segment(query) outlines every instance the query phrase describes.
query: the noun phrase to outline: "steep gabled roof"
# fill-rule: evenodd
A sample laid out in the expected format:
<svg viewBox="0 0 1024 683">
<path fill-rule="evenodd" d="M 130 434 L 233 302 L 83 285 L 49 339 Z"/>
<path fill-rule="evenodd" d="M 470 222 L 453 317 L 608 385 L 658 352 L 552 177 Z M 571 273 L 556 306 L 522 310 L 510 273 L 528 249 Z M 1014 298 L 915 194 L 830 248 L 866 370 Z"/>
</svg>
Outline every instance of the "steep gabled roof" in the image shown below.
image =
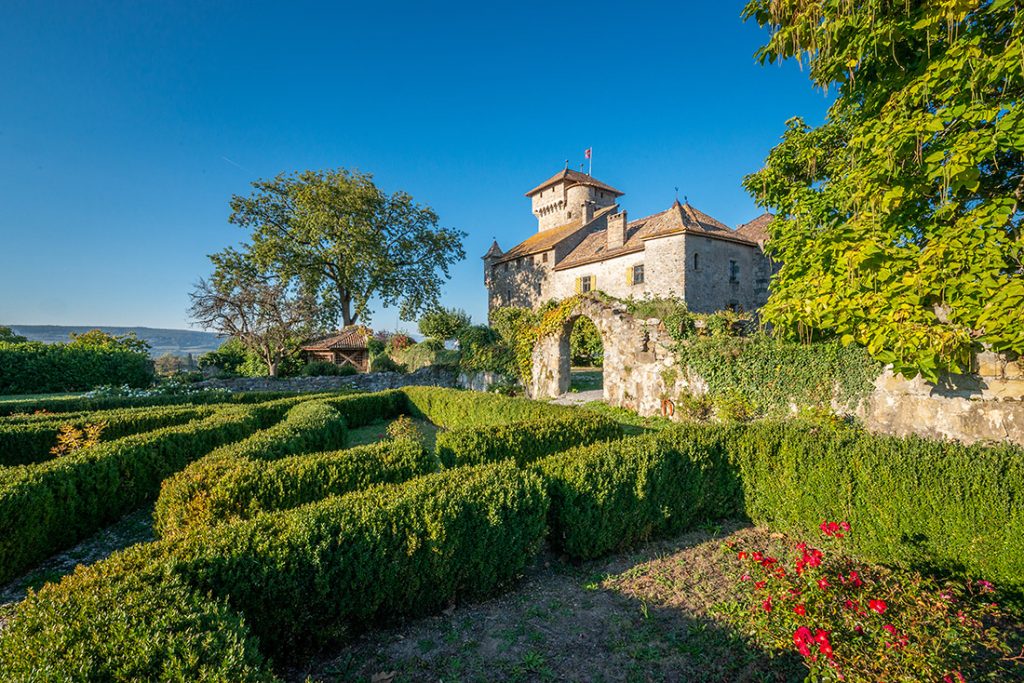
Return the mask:
<svg viewBox="0 0 1024 683">
<path fill-rule="evenodd" d="M 301 346 L 303 351 L 318 351 L 363 349 L 367 348 L 367 334 L 363 328 L 356 326 L 350 326 L 330 336 L 317 340 L 311 341 Z"/>
<path fill-rule="evenodd" d="M 614 249 L 607 248 L 607 230 L 597 231 L 589 235 L 554 268 L 559 270 L 604 260 L 644 250 L 644 241 L 679 234 L 698 234 L 757 247 L 756 241 L 729 228 L 723 223 L 688 204 L 680 204 L 677 200 L 668 210 L 630 222 L 626 229 L 626 238 L 622 246 Z"/>
<path fill-rule="evenodd" d="M 749 222 L 739 226 L 736 231 L 739 234 L 763 245 L 769 238 L 767 230 L 768 225 L 773 221 L 774 215 L 766 212 Z"/>
<path fill-rule="evenodd" d="M 501 249 L 496 240 L 493 240 L 492 245 L 482 258 L 484 259 L 497 258 L 501 257 L 503 253 Z"/>
<path fill-rule="evenodd" d="M 543 183 L 526 193 L 525 196 L 529 197 L 556 183 L 566 181 L 570 186 L 575 185 L 583 185 L 595 187 L 609 192 L 617 196 L 622 196 L 624 193 L 602 182 L 595 179 L 591 176 L 574 170 L 566 169 L 553 176 Z"/>
</svg>

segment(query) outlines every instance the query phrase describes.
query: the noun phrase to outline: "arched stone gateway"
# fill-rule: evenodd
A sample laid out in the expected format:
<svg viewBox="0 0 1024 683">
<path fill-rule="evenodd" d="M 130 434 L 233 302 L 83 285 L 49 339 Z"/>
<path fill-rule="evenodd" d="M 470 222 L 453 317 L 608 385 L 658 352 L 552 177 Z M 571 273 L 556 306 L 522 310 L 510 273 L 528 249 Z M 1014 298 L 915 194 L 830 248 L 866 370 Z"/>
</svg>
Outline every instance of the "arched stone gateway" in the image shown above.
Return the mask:
<svg viewBox="0 0 1024 683">
<path fill-rule="evenodd" d="M 558 331 L 539 337 L 533 351 L 531 395 L 535 398 L 556 397 L 566 393 L 570 386 L 570 334 L 577 319 L 583 315 L 593 321 L 601 336 L 604 349 L 604 369 L 603 398 L 609 404 L 634 409 L 646 415 L 671 411 L 671 406 L 662 406 L 665 395 L 665 372 L 676 364 L 666 342 L 668 338 L 660 319 L 637 319 L 623 307 L 588 296 L 579 299 Z"/>
</svg>

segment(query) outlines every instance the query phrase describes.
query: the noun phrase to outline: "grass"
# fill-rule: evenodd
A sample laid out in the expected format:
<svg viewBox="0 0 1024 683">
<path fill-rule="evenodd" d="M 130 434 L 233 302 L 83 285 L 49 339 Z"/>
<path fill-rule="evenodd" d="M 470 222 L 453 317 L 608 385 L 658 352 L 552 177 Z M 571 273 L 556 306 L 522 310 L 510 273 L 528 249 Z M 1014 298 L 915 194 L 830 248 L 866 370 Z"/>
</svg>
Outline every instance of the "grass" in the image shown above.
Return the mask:
<svg viewBox="0 0 1024 683">
<path fill-rule="evenodd" d="M 371 444 L 387 438 L 387 427 L 395 420 L 380 420 L 368 425 L 358 428 L 349 431 L 348 447 Z M 431 423 L 421 419 L 411 418 L 412 422 L 416 425 L 424 436 L 424 443 L 428 450 L 435 450 L 436 436 L 439 428 Z"/>
<path fill-rule="evenodd" d="M 579 392 L 597 390 L 603 388 L 603 369 L 599 368 L 572 368 L 570 374 L 570 392 Z"/>
</svg>

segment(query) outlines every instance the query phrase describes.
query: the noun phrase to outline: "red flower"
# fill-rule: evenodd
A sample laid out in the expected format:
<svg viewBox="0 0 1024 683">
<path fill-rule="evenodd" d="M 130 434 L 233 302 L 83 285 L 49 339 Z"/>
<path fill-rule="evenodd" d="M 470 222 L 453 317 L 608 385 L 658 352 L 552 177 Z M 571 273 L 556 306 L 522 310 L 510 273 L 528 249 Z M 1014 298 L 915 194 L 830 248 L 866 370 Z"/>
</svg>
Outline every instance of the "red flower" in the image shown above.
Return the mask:
<svg viewBox="0 0 1024 683">
<path fill-rule="evenodd" d="M 763 554 L 760 552 L 754 552 L 751 557 L 756 562 L 761 562 L 763 559 Z"/>
<path fill-rule="evenodd" d="M 891 634 L 891 635 L 895 636 L 897 633 L 897 629 L 891 624 L 885 624 L 882 628 Z"/>
<path fill-rule="evenodd" d="M 765 588 L 766 586 L 766 581 L 761 581 L 755 582 L 755 589 L 760 590 Z"/>
<path fill-rule="evenodd" d="M 822 591 L 827 590 L 830 585 L 827 578 L 823 577 L 817 581 L 817 584 Z"/>
<path fill-rule="evenodd" d="M 851 531 L 851 526 L 849 522 L 845 521 L 843 521 L 839 523 L 840 528 L 847 532 Z"/>
<path fill-rule="evenodd" d="M 873 599 L 869 601 L 868 605 L 870 609 L 880 614 L 884 613 L 887 608 L 886 602 L 882 600 Z"/>
<path fill-rule="evenodd" d="M 814 640 L 810 630 L 805 626 L 801 626 L 793 633 L 793 642 L 803 657 L 811 657 L 810 647 L 809 646 Z"/>
<path fill-rule="evenodd" d="M 793 610 L 797 615 L 804 616 L 806 615 L 806 606 L 802 604 L 798 604 L 794 606 Z"/>
<path fill-rule="evenodd" d="M 859 577 L 858 571 L 851 571 L 848 576 L 850 583 L 856 587 L 859 587 L 863 585 L 863 581 Z"/>
<path fill-rule="evenodd" d="M 767 598 L 762 604 L 763 610 L 766 612 L 772 612 L 772 597 Z"/>
<path fill-rule="evenodd" d="M 738 558 L 739 560 L 743 560 L 747 558 L 748 554 L 744 551 L 740 551 L 738 554 Z"/>
</svg>

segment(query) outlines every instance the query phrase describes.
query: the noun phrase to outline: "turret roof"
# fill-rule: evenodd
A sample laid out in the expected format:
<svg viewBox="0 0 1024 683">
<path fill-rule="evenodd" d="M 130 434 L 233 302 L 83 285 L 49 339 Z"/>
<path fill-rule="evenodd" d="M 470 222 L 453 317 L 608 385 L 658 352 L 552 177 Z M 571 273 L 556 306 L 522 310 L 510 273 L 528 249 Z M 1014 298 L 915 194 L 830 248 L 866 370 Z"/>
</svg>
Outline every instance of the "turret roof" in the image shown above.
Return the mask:
<svg viewBox="0 0 1024 683">
<path fill-rule="evenodd" d="M 585 185 L 595 187 L 612 193 L 616 196 L 622 196 L 624 193 L 602 182 L 595 179 L 591 176 L 574 170 L 566 169 L 553 176 L 543 183 L 526 193 L 525 196 L 529 197 L 554 184 L 561 182 L 567 182 L 570 186 L 575 185 Z"/>
</svg>

